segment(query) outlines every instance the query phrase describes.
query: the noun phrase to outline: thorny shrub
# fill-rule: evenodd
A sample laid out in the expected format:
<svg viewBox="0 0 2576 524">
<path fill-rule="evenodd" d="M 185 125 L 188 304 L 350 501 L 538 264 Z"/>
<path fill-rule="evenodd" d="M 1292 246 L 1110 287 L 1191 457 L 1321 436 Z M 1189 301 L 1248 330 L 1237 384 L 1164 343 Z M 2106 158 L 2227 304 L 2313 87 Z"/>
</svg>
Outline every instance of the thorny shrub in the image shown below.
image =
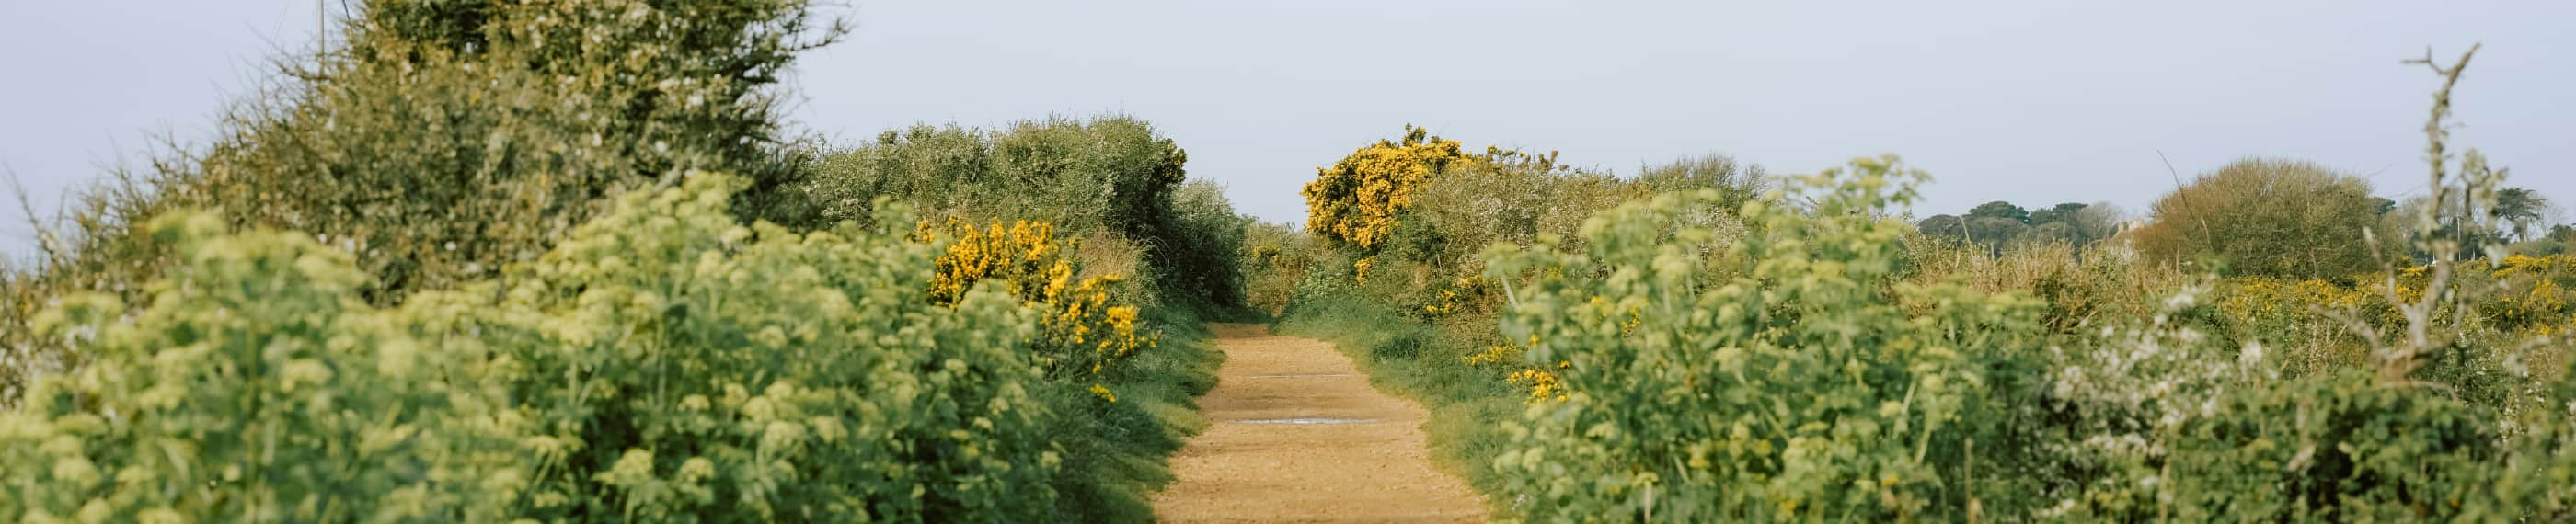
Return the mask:
<svg viewBox="0 0 2576 524">
<path fill-rule="evenodd" d="M 1396 227 L 1403 210 L 1413 205 L 1415 195 L 1430 179 L 1453 163 L 1473 161 L 1458 141 L 1431 136 L 1427 129 L 1407 125 L 1401 141 L 1384 140 L 1360 149 L 1331 166 L 1318 168 L 1318 177 L 1301 189 L 1309 208 L 1307 230 L 1323 238 L 1371 249 L 1386 241 Z"/>
<path fill-rule="evenodd" d="M 953 305 L 980 282 L 1018 298 L 1025 306 L 1037 312 L 1040 337 L 1033 341 L 1033 361 L 1051 377 L 1098 377 L 1137 352 L 1160 344 L 1153 332 L 1139 332 L 1139 310 L 1135 305 L 1113 304 L 1114 289 L 1124 280 L 1121 275 L 1103 275 L 1080 278 L 1066 244 L 1047 223 L 1020 221 L 980 229 L 964 222 L 950 221 L 943 228 L 923 220 L 912 238 L 924 243 L 944 243 L 928 293 L 934 304 Z M 1107 387 L 1094 381 L 1089 391 L 1107 401 L 1117 398 Z"/>
</svg>

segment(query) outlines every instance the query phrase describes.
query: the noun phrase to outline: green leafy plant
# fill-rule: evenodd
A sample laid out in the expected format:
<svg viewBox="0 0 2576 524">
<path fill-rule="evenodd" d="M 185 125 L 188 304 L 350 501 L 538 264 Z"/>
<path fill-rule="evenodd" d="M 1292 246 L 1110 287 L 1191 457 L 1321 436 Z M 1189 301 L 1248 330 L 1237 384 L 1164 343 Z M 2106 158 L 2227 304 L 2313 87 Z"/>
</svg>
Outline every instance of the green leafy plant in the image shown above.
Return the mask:
<svg viewBox="0 0 2576 524">
<path fill-rule="evenodd" d="M 727 211 L 744 182 L 735 176 L 702 175 L 670 190 L 626 195 L 612 212 L 582 226 L 537 260 L 491 282 L 414 295 L 398 309 L 374 310 L 357 297 L 366 280 L 345 255 L 288 232 L 219 236 L 220 220 L 189 214 L 176 235 L 188 262 L 155 287 L 157 302 L 131 321 L 119 319 L 111 298 L 79 298 L 46 317 L 54 335 L 95 351 L 102 364 L 42 380 L 26 405 L 0 418 L 8 468 L 0 471 L 0 511 L 21 518 L 372 520 L 1037 520 L 1053 513 L 1061 449 L 1047 430 L 1058 417 L 1034 397 L 1042 376 L 1022 347 L 1035 337 L 1033 318 L 1014 298 L 985 289 L 945 306 L 924 299 L 939 246 L 908 241 L 901 229 L 856 227 L 797 234 L 765 223 L 742 227 Z"/>
<path fill-rule="evenodd" d="M 1535 403 L 1496 466 L 1515 475 L 1506 491 L 1533 520 L 1759 520 L 1966 516 L 1947 489 L 1960 484 L 1962 448 L 1980 429 L 1986 360 L 2034 348 L 2038 305 L 2029 299 L 1981 293 L 1953 284 L 1892 283 L 1909 226 L 1888 216 L 1889 206 L 1910 201 L 1919 174 L 1886 157 L 1856 160 L 1849 168 L 1793 179 L 1788 190 L 1813 202 L 1808 209 L 1790 209 L 1782 193 L 1744 205 L 1741 216 L 1749 230 L 1728 254 L 1740 276 L 1703 282 L 1697 273 L 1697 246 L 1716 240 L 1707 229 L 1686 227 L 1664 234 L 1692 202 L 1676 195 L 1619 207 L 1584 224 L 1585 252 L 1561 252 L 1550 237 L 1525 250 L 1499 249 L 1488 254 L 1489 278 L 1544 275 L 1516 286 L 1514 303 L 1502 316 L 1506 338 L 1529 341 L 1528 363 L 1566 363 L 1555 372 L 1569 391 L 1564 401 Z M 1926 312 L 1908 312 L 1903 303 L 1933 304 Z"/>
<path fill-rule="evenodd" d="M 164 278 L 146 285 L 147 307 L 129 312 L 113 294 L 75 294 L 37 317 L 39 330 L 88 356 L 93 365 L 38 381 L 21 405 L 0 415 L 0 518 L 25 522 L 184 522 L 198 520 L 298 521 L 500 521 L 540 473 L 515 451 L 518 436 L 534 422 L 506 403 L 507 381 L 518 368 L 505 353 L 480 339 L 453 332 L 453 311 L 431 303 L 379 311 L 358 299 L 367 279 L 347 254 L 318 244 L 305 235 L 267 230 L 226 236 L 222 220 L 202 213 L 181 213 L 156 221 L 148 228 L 153 238 L 172 243 L 179 260 Z"/>
<path fill-rule="evenodd" d="M 106 292 L 139 304 L 144 282 L 160 274 L 173 255 L 138 229 L 144 222 L 177 209 L 200 209 L 234 227 L 296 230 L 347 253 L 368 278 L 362 291 L 372 304 L 395 304 L 415 290 L 439 289 L 490 278 L 509 264 L 532 260 L 576 226 L 608 210 L 608 197 L 633 190 L 670 187 L 698 170 L 742 173 L 753 181 L 735 202 L 742 216 L 791 217 L 809 213 L 801 192 L 785 191 L 800 172 L 772 149 L 787 138 L 778 128 L 779 78 L 798 51 L 830 44 L 844 28 L 814 17 L 807 0 L 617 1 L 540 0 L 523 2 L 383 0 L 364 2 L 340 27 L 337 44 L 313 57 L 281 59 L 283 78 L 227 110 L 212 141 L 202 148 L 178 148 L 68 204 L 59 229 L 42 234 L 43 260 L 29 271 L 9 276 L 0 315 L 0 345 L 16 364 L 0 370 L 0 399 L 34 373 L 80 367 L 79 357 L 32 335 L 26 322 L 52 298 L 74 292 Z"/>
</svg>

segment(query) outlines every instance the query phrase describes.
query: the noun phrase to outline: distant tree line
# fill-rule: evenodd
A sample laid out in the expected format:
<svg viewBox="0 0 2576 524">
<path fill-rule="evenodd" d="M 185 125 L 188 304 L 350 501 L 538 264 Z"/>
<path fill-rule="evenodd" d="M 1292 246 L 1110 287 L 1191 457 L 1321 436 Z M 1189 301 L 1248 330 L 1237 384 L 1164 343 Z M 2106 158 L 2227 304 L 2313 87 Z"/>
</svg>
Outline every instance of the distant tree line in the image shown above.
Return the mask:
<svg viewBox="0 0 2576 524">
<path fill-rule="evenodd" d="M 1960 215 L 1941 214 L 1920 220 L 1916 225 L 1923 234 L 1984 247 L 1992 254 L 1999 254 L 2007 248 L 2028 245 L 2057 244 L 2080 247 L 2110 238 L 2117 233 L 2125 214 L 2121 209 L 2107 202 L 2089 204 L 2070 202 L 2029 210 L 2005 201 L 1992 201 L 1977 206 Z"/>
<path fill-rule="evenodd" d="M 2004 201 L 1986 202 L 1958 215 L 1938 214 L 1916 222 L 1920 234 L 1982 247 L 1991 255 L 2026 246 L 2054 244 L 2083 247 L 2118 236 L 2146 259 L 2205 268 L 2232 275 L 2341 279 L 2377 270 L 2381 260 L 2418 264 L 2430 261 L 2431 253 L 2402 239 L 2429 226 L 2445 236 L 2492 235 L 2512 245 L 2511 253 L 2546 255 L 2576 251 L 2576 226 L 2565 225 L 2562 210 L 2535 190 L 2504 187 L 2489 195 L 2452 194 L 2431 223 L 2419 223 L 2417 209 L 2436 204 L 2422 195 L 2400 201 L 2376 196 L 2368 180 L 2311 162 L 2284 159 L 2252 158 L 2233 162 L 2195 178 L 2154 202 L 2147 211 L 2147 221 L 2132 230 L 2123 230 L 2124 212 L 2108 203 L 2064 203 L 2030 210 Z"/>
</svg>

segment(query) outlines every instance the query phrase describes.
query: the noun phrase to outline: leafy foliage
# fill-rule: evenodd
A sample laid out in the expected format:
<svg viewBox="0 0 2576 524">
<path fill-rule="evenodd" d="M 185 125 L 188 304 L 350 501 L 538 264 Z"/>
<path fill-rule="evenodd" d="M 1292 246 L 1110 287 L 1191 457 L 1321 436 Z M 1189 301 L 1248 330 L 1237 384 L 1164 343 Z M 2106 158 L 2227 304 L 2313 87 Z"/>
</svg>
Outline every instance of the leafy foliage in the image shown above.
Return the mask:
<svg viewBox="0 0 2576 524">
<path fill-rule="evenodd" d="M 928 292 L 933 303 L 955 306 L 979 282 L 988 281 L 1038 313 L 1039 337 L 1033 342 L 1033 361 L 1050 376 L 1095 378 L 1140 350 L 1159 344 L 1151 332 L 1138 332 L 1139 308 L 1133 305 L 1113 305 L 1113 290 L 1124 280 L 1120 275 L 1102 275 L 1076 279 L 1076 267 L 1048 224 L 1020 221 L 1009 225 L 991 224 L 986 230 L 952 220 L 944 229 L 922 221 L 913 237 L 920 242 L 945 244 Z M 1114 392 L 1095 382 L 1089 388 L 1105 400 L 1115 401 Z"/>
<path fill-rule="evenodd" d="M 1049 514 L 1060 457 L 1047 428 L 1055 416 L 1031 396 L 1041 375 L 1016 348 L 1036 334 L 1032 319 L 1009 297 L 987 290 L 943 307 L 922 299 L 937 250 L 882 228 L 796 234 L 766 223 L 743 228 L 727 212 L 742 179 L 708 174 L 670 191 L 629 194 L 614 211 L 581 227 L 534 263 L 495 282 L 415 295 L 400 310 L 371 310 L 356 298 L 363 276 L 341 255 L 291 234 L 263 233 L 189 241 L 192 264 L 160 286 L 160 302 L 131 324 L 117 323 L 99 299 L 73 302 L 63 334 L 102 333 L 103 357 L 136 366 L 93 366 L 42 382 L 43 399 L 8 415 L 6 439 L 46 446 L 12 446 L 0 508 L 63 515 L 75 512 L 201 519 L 241 514 L 297 518 L 485 518 L 702 520 L 1031 520 Z M 216 221 L 199 216 L 189 231 L 214 230 Z"/>
<path fill-rule="evenodd" d="M 870 202 L 883 196 L 957 219 L 1045 222 L 1074 237 L 1105 234 L 1142 244 L 1149 274 L 1140 275 L 1163 287 L 1168 297 L 1213 307 L 1230 307 L 1241 303 L 1241 279 L 1227 254 L 1242 223 L 1223 199 L 1185 189 L 1187 154 L 1143 121 L 1123 116 L 1084 120 L 1057 118 L 1017 123 L 996 132 L 924 125 L 883 133 L 870 145 L 821 153 L 815 173 L 802 185 L 819 207 L 821 220 L 869 220 Z"/>
<path fill-rule="evenodd" d="M 1693 246 L 1716 240 L 1706 229 L 1683 228 L 1669 238 L 1662 233 L 1687 206 L 1676 196 L 1621 207 L 1585 224 L 1586 253 L 1565 253 L 1544 240 L 1526 251 L 1499 250 L 1490 255 L 1488 276 L 1508 279 L 1529 269 L 1548 276 L 1527 283 L 1503 318 L 1505 336 L 1535 340 L 1525 359 L 1571 363 L 1557 373 L 1570 393 L 1562 403 L 1534 404 L 1497 467 L 1518 473 L 1508 490 L 1536 520 L 1769 520 L 1801 517 L 1874 519 L 1953 512 L 1936 502 L 1959 473 L 1952 450 L 1976 432 L 1987 358 L 2029 349 L 2036 341 L 2035 302 L 1979 293 L 1954 285 L 1885 285 L 1896 273 L 1906 224 L 1885 218 L 1889 204 L 1911 200 L 1914 173 L 1890 158 L 1856 160 L 1849 175 L 1836 170 L 1798 179 L 1792 189 L 1814 198 L 1814 208 L 1802 212 L 1781 207 L 1779 197 L 1747 204 L 1742 215 L 1749 229 L 1730 256 L 1744 273 L 1731 279 L 1698 281 Z M 1934 303 L 1928 312 L 1911 314 L 1899 303 Z"/>
<path fill-rule="evenodd" d="M 2306 162 L 2254 159 L 2232 163 L 2198 179 L 2153 204 L 2156 220 L 2137 232 L 2133 242 L 2148 258 L 2169 262 L 2207 261 L 2222 264 L 2231 274 L 2309 278 L 2341 277 L 2370 271 L 2376 266 L 2362 232 L 2378 223 L 2379 200 L 2371 196 L 2368 182 Z"/>
<path fill-rule="evenodd" d="M 0 414 L 0 516 L 23 522 L 117 521 L 172 522 L 220 517 L 267 521 L 500 520 L 538 472 L 511 450 L 532 421 L 506 403 L 507 379 L 517 366 L 488 343 L 449 331 L 449 310 L 420 302 L 395 310 L 374 310 L 357 297 L 366 280 L 347 253 L 323 247 L 305 235 L 268 231 L 222 236 L 222 220 L 207 214 L 177 214 L 156 221 L 145 231 L 172 243 L 181 261 L 143 291 L 154 299 L 143 309 L 128 312 L 112 294 L 77 294 L 39 316 L 39 329 L 90 355 L 93 365 L 40 380 L 18 408 Z"/>
<path fill-rule="evenodd" d="M 1042 514 L 1057 456 L 1040 429 L 1048 416 L 1028 395 L 1038 371 L 1015 348 L 1036 334 L 1015 301 L 995 293 L 971 294 L 950 308 L 923 301 L 936 251 L 885 228 L 795 234 L 774 226 L 739 227 L 724 212 L 739 181 L 701 176 L 682 190 L 627 197 L 618 211 L 582 228 L 501 293 L 492 331 L 532 339 L 516 357 L 543 374 L 521 383 L 514 396 L 543 428 L 527 442 L 544 472 L 531 495 L 534 514 L 559 517 L 620 515 L 739 519 L 844 520 L 864 515 L 896 519 Z"/>
<path fill-rule="evenodd" d="M 2019 206 L 2003 201 L 1993 201 L 1975 206 L 1964 216 L 1972 218 L 1994 218 L 2008 220 L 2024 224 L 2031 224 L 2033 216 L 2031 212 Z"/>
<path fill-rule="evenodd" d="M 1245 279 L 1246 305 L 1257 312 L 1273 315 L 1282 315 L 1295 296 L 1299 285 L 1305 278 L 1307 271 L 1326 255 L 1311 237 L 1290 224 L 1266 223 L 1252 223 L 1245 228 L 1246 237 L 1238 250 L 1236 264 Z"/>
<path fill-rule="evenodd" d="M 842 28 L 813 19 L 807 0 L 617 1 L 542 0 L 523 2 L 386 0 L 367 2 L 338 32 L 346 43 L 311 59 L 289 61 L 291 80 L 259 93 L 227 113 L 212 144 L 200 151 L 166 156 L 69 206 L 64 230 L 41 241 L 49 255 L 38 270 L 10 277 L 12 303 L 0 310 L 0 340 L 25 364 L 0 372 L 0 396 L 15 388 L 21 366 L 67 368 L 81 364 L 27 331 L 26 320 L 51 296 L 84 291 L 114 293 L 129 303 L 142 301 L 142 282 L 160 274 L 172 257 L 136 227 L 176 208 L 204 209 L 232 226 L 295 229 L 349 254 L 369 279 L 363 292 L 375 304 L 393 303 L 417 289 L 437 289 L 492 276 L 508 264 L 531 260 L 574 227 L 607 210 L 607 197 L 638 188 L 675 185 L 681 177 L 700 170 L 746 173 L 753 182 L 737 203 L 745 215 L 796 215 L 804 206 L 795 193 L 777 191 L 800 173 L 769 151 L 782 137 L 775 123 L 781 94 L 775 84 L 797 51 L 831 43 Z"/>
</svg>

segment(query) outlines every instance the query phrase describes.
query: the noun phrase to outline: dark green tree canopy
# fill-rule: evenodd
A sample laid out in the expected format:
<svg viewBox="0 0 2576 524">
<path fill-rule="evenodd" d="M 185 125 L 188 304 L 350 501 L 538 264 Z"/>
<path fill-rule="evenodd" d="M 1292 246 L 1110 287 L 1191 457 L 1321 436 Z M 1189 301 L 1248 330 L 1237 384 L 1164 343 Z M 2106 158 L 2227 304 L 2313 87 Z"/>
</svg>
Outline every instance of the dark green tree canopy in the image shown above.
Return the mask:
<svg viewBox="0 0 2576 524">
<path fill-rule="evenodd" d="M 2510 187 L 2499 191 L 2492 213 L 2515 240 L 2528 240 L 2531 234 L 2543 228 L 2550 214 L 2551 204 L 2545 197 L 2528 188 Z"/>
<path fill-rule="evenodd" d="M 2044 224 L 2062 222 L 2071 222 L 2075 220 L 2078 213 L 2087 208 L 2090 204 L 2069 202 L 2058 204 L 2052 207 L 2039 209 L 2030 213 L 2028 223 L 2035 226 Z"/>
<path fill-rule="evenodd" d="M 2009 219 L 2024 224 L 2029 224 L 2032 220 L 2032 214 L 2023 208 L 2004 201 L 1992 201 L 1975 207 L 1966 214 L 1970 217 L 1987 217 Z"/>
</svg>

